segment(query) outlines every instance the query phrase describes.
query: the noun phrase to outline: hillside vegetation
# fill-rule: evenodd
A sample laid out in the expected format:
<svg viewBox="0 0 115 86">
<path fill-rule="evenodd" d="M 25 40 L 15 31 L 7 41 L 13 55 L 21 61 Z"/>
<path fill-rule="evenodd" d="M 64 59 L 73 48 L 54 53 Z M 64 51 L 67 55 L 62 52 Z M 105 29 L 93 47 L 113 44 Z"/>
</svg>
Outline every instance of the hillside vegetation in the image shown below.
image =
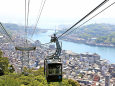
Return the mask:
<svg viewBox="0 0 115 86">
<path fill-rule="evenodd" d="M 78 38 L 82 38 L 84 41 L 82 42 L 87 43 L 95 43 L 93 44 L 98 43 L 111 44 L 115 45 L 115 25 L 105 24 L 89 24 L 91 25 L 87 25 L 80 28 L 75 31 L 65 38 L 73 38 L 71 37 L 75 38 L 74 37 Z M 61 33 L 65 31 L 67 29 L 59 31 Z M 76 43 L 78 41 L 77 39 Z"/>
<path fill-rule="evenodd" d="M 47 83 L 47 82 L 43 73 L 43 68 L 41 68 L 37 70 L 24 68 L 24 72 L 22 74 L 18 74 L 14 73 L 14 69 L 12 65 L 9 65 L 8 60 L 8 58 L 7 57 L 3 57 L 2 52 L 1 50 L 0 52 L 0 86 L 80 86 L 78 82 L 71 79 L 63 79 L 62 83 L 56 82 Z"/>
</svg>

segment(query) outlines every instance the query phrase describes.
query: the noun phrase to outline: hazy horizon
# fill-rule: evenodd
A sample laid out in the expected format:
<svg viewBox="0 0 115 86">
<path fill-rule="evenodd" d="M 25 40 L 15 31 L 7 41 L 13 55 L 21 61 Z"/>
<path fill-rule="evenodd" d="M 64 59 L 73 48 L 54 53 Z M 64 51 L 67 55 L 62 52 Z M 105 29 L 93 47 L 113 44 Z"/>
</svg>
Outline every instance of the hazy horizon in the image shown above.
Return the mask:
<svg viewBox="0 0 115 86">
<path fill-rule="evenodd" d="M 58 26 L 59 25 L 67 25 L 65 24 L 73 25 L 75 23 L 84 16 L 88 13 L 103 1 L 105 0 L 78 0 L 80 1 L 74 0 L 46 0 L 46 3 L 43 10 L 42 14 L 38 23 L 37 26 L 43 28 L 54 28 Z M 24 25 L 24 23 L 25 7 L 24 9 L 25 1 L 23 0 L 9 0 L 11 1 L 5 0 L 1 0 L 0 7 L 0 22 L 9 23 L 13 23 L 21 25 Z M 86 25 L 88 24 L 95 23 L 104 23 L 115 24 L 115 10 L 114 12 L 115 6 L 112 6 L 106 10 L 102 13 L 97 16 L 93 19 L 89 21 Z M 30 0 L 30 7 L 29 22 L 29 26 L 34 25 L 35 25 L 37 16 L 39 11 L 40 4 L 42 0 Z M 97 13 L 115 1 L 113 0 L 109 0 L 107 3 L 95 12 L 83 21 L 83 22 L 90 18 Z"/>
<path fill-rule="evenodd" d="M 38 25 L 38 27 L 43 29 L 55 29 L 55 28 L 58 28 L 58 26 L 60 26 L 60 25 L 67 25 L 67 26 L 72 26 L 74 23 L 76 23 L 79 19 L 64 19 L 62 20 L 61 19 L 59 20 L 59 19 L 56 20 L 55 18 L 54 20 L 50 20 L 49 22 L 47 19 L 46 20 L 45 19 L 43 21 L 42 20 L 40 25 Z M 89 25 L 89 24 L 100 24 L 100 23 L 105 23 L 105 24 L 112 24 L 112 25 L 115 25 L 115 19 L 112 19 L 112 18 L 100 18 L 100 19 L 94 19 L 83 25 Z M 14 22 L 14 21 L 8 21 L 6 22 L 6 21 L 1 21 L 2 23 L 12 23 L 12 24 L 17 24 L 17 25 L 25 25 L 23 23 L 20 23 L 22 21 L 22 22 L 25 22 L 22 20 L 20 22 L 19 21 L 16 21 Z M 32 23 L 29 26 L 34 26 L 34 24 Z M 83 22 L 81 23 L 82 24 Z M 106 21 L 107 20 L 107 21 Z M 45 21 L 45 22 L 44 22 Z M 77 27 L 77 26 L 76 26 Z"/>
</svg>

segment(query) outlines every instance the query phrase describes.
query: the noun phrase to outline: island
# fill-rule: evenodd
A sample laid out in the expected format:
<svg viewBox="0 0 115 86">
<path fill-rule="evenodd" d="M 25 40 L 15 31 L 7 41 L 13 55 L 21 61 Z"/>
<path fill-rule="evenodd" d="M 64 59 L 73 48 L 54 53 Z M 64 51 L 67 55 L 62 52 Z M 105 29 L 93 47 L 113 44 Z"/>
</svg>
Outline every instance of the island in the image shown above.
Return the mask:
<svg viewBox="0 0 115 86">
<path fill-rule="evenodd" d="M 77 29 L 75 28 L 74 28 L 71 30 L 75 29 L 77 30 L 75 30 L 71 33 L 62 37 L 61 39 L 67 41 L 78 43 L 82 43 L 90 45 L 99 46 L 115 47 L 115 25 L 107 24 L 91 24 L 87 25 Z M 58 33 L 61 34 L 69 28 L 64 27 L 64 29 L 59 30 Z"/>
</svg>

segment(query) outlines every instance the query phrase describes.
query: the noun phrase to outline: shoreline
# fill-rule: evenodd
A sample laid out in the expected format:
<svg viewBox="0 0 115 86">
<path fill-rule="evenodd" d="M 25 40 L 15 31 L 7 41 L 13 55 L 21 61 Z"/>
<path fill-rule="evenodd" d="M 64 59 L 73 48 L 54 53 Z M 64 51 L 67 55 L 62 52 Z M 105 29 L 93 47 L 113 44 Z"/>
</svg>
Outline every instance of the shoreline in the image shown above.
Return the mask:
<svg viewBox="0 0 115 86">
<path fill-rule="evenodd" d="M 98 44 L 95 44 L 87 43 L 77 40 L 75 41 L 74 39 L 73 41 L 70 39 L 66 39 L 68 38 L 64 39 L 61 39 L 61 40 L 70 42 L 75 43 L 86 44 L 87 45 L 97 47 L 95 46 L 100 47 L 104 47 L 115 48 L 115 46 L 111 46 L 103 44 L 104 45 L 100 44 L 102 45 Z"/>
</svg>

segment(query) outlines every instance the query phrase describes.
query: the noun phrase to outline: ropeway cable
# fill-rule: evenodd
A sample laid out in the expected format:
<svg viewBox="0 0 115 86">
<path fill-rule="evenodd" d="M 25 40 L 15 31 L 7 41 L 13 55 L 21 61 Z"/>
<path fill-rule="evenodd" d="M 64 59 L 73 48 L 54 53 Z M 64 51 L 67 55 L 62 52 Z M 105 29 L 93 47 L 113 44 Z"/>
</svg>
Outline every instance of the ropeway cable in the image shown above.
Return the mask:
<svg viewBox="0 0 115 86">
<path fill-rule="evenodd" d="M 104 11 L 110 7 L 115 4 L 115 2 L 114 2 L 102 10 L 92 17 L 77 27 L 67 34 L 64 36 L 68 35 L 74 31 L 82 26 L 86 23 L 91 20 L 95 17 L 97 16 Z"/>
<path fill-rule="evenodd" d="M 5 28 L 0 21 L 0 26 L 1 28 L 9 38 L 10 40 L 14 45 L 15 47 L 15 44 L 11 37 L 8 33 Z"/>
<path fill-rule="evenodd" d="M 76 23 L 72 26 L 59 36 L 58 35 L 58 39 L 68 32 L 69 31 L 78 24 L 86 18 L 93 13 L 102 6 L 107 2 L 110 0 L 104 0 L 103 2 L 96 7 L 86 15 Z"/>
<path fill-rule="evenodd" d="M 34 25 L 34 30 L 31 37 L 32 38 L 34 34 L 37 27 L 37 25 L 40 19 L 44 6 L 46 2 L 46 0 L 42 0 L 41 5 L 39 11 L 38 18 L 37 16 L 35 27 Z"/>
</svg>

